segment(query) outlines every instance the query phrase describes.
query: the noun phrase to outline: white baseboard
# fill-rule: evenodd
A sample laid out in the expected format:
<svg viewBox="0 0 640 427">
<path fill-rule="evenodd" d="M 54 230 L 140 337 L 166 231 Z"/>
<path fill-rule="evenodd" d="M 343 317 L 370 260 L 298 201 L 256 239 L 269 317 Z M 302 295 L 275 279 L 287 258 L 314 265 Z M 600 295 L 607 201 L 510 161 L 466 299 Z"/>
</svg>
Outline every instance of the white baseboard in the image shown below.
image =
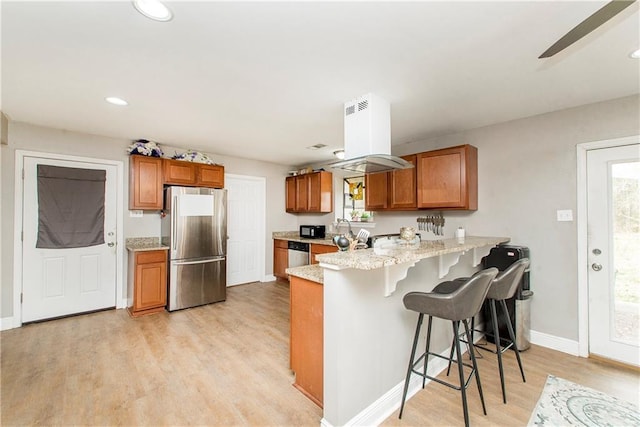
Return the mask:
<svg viewBox="0 0 640 427">
<path fill-rule="evenodd" d="M 13 315 L 12 317 L 8 317 L 0 318 L 0 331 L 2 331 L 12 329 L 18 327 L 15 321 Z"/>
<path fill-rule="evenodd" d="M 531 330 L 530 333 L 531 343 L 555 350 L 570 354 L 576 356 L 580 356 L 579 346 L 579 342 Z"/>
<path fill-rule="evenodd" d="M 265 275 L 261 281 L 262 282 L 266 282 L 275 281 L 276 279 L 277 278 L 273 275 Z"/>
<path fill-rule="evenodd" d="M 376 426 L 381 424 L 401 406 L 403 389 L 404 389 L 404 378 L 403 380 L 346 423 L 345 426 Z M 439 358 L 429 361 L 428 375 L 432 376 L 436 376 L 447 368 L 447 361 Z M 406 402 L 422 389 L 422 377 L 416 375 L 412 375 L 409 385 Z M 332 427 L 334 426 L 323 417 L 320 424 L 323 427 Z M 444 357 L 449 357 L 450 349 L 448 348 L 440 353 Z M 427 384 L 431 381 L 427 378 L 426 382 Z"/>
</svg>

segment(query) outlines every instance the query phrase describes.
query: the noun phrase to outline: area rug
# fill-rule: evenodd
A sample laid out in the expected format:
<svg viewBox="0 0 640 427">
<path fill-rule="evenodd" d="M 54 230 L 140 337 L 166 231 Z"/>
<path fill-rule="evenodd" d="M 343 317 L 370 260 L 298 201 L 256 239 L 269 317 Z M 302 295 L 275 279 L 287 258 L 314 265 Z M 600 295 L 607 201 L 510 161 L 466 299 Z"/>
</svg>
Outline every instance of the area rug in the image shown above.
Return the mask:
<svg viewBox="0 0 640 427">
<path fill-rule="evenodd" d="M 640 426 L 640 414 L 637 407 L 632 404 L 587 387 L 553 376 L 549 375 L 542 393 L 529 421 L 528 426 Z"/>
</svg>

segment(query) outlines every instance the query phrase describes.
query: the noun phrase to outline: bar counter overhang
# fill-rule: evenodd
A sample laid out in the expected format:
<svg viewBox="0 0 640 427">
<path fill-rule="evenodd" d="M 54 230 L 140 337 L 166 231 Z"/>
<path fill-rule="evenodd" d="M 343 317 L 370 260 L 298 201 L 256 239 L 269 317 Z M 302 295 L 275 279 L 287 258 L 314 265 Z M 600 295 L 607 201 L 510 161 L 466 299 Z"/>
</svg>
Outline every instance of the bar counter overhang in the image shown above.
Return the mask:
<svg viewBox="0 0 640 427">
<path fill-rule="evenodd" d="M 472 274 L 480 268 L 481 260 L 494 246 L 510 241 L 508 237 L 488 237 L 468 236 L 462 240 L 454 239 L 429 240 L 413 245 L 403 245 L 388 249 L 369 249 L 317 255 L 323 269 L 324 327 L 324 410 L 321 424 L 325 426 L 360 425 L 377 425 L 399 408 L 406 369 L 417 318 L 415 314 L 406 310 L 402 302 L 403 295 L 412 291 L 430 292 L 441 281 Z M 450 325 L 435 318 L 431 348 L 447 355 L 453 334 Z M 415 394 L 421 387 L 420 377 L 414 376 L 410 386 L 408 396 Z M 434 375 L 446 366 L 438 361 L 429 364 L 429 371 Z M 424 346 L 424 335 L 419 345 Z"/>
</svg>

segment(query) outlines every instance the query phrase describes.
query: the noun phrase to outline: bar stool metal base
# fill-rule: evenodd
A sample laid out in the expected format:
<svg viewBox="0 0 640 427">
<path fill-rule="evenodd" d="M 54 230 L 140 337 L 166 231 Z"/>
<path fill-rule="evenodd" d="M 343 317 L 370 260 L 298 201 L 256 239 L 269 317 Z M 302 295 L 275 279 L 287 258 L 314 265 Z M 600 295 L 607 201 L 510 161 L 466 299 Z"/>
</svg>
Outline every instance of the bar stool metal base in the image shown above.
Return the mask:
<svg viewBox="0 0 640 427">
<path fill-rule="evenodd" d="M 411 374 L 416 374 L 422 376 L 422 388 L 424 389 L 427 379 L 431 380 L 461 392 L 465 424 L 465 426 L 469 426 L 469 420 L 466 390 L 470 384 L 471 378 L 475 376 L 482 405 L 484 414 L 487 415 L 481 384 L 474 352 L 470 352 L 471 364 L 462 362 L 462 355 L 460 343 L 461 340 L 458 333 L 461 320 L 452 321 L 454 337 L 451 356 L 447 358 L 439 354 L 430 351 L 430 344 L 432 324 L 432 316 L 429 316 L 427 330 L 426 348 L 424 353 L 416 359 L 415 358 L 421 327 L 423 322 L 424 314 L 420 313 L 419 315 L 410 358 L 407 371 L 399 416 L 402 417 Z M 429 356 L 434 356 L 449 361 L 449 367 L 452 361 L 454 348 L 456 352 L 459 377 L 459 385 L 452 384 L 427 374 Z M 467 339 L 472 342 L 468 321 L 462 320 Z M 471 368 L 469 375 L 465 378 L 463 366 Z M 422 372 L 418 371 L 416 368 L 424 358 L 424 363 Z"/>
<path fill-rule="evenodd" d="M 499 302 L 507 321 L 507 328 L 510 339 L 500 337 L 498 323 L 497 311 L 494 299 L 488 299 L 491 313 L 491 319 L 493 334 L 487 334 L 493 336 L 495 344 L 495 350 L 488 347 L 482 344 L 478 344 L 473 341 L 473 332 L 484 332 L 474 329 L 474 318 L 472 322 L 470 337 L 468 340 L 463 339 L 467 332 L 457 334 L 463 338 L 458 338 L 470 348 L 469 343 L 473 343 L 473 347 L 491 352 L 497 355 L 501 385 L 503 399 L 503 403 L 507 404 L 502 355 L 504 352 L 513 347 L 523 382 L 526 382 L 525 374 L 520 356 L 520 352 L 515 343 L 515 334 L 512 327 L 511 320 L 505 300 L 497 300 Z M 447 376 L 449 375 L 452 361 L 454 361 L 453 356 L 453 347 L 450 355 Z"/>
</svg>

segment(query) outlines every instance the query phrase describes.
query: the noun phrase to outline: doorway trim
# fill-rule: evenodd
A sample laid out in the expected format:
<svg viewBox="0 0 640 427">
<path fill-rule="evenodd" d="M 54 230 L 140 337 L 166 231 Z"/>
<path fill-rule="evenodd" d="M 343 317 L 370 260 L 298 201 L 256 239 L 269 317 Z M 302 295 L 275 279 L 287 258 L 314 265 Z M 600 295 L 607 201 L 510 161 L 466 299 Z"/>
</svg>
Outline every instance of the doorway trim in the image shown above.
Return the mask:
<svg viewBox="0 0 640 427">
<path fill-rule="evenodd" d="M 225 173 L 225 179 L 230 178 L 254 181 L 260 183 L 261 194 L 257 203 L 257 213 L 261 219 L 258 234 L 259 234 L 258 239 L 263 243 L 259 246 L 258 263 L 258 267 L 260 272 L 260 282 L 266 282 L 272 280 L 265 273 L 266 263 L 265 259 L 266 255 L 266 189 L 266 177 L 235 174 L 229 174 Z"/>
<path fill-rule="evenodd" d="M 577 156 L 577 212 L 576 216 L 577 234 L 577 263 L 578 297 L 578 355 L 582 357 L 589 357 L 589 319 L 588 315 L 589 309 L 588 282 L 588 239 L 587 216 L 587 152 L 591 150 L 615 147 L 634 144 L 638 142 L 639 135 L 577 144 L 576 148 Z"/>
<path fill-rule="evenodd" d="M 124 235 L 124 194 L 123 161 L 111 160 L 23 150 L 15 150 L 14 200 L 14 227 L 13 300 L 13 315 L 12 328 L 22 327 L 22 305 L 20 299 L 22 288 L 23 243 L 21 238 L 23 227 L 23 167 L 25 157 L 36 157 L 45 159 L 88 162 L 115 166 L 117 170 L 116 175 L 116 236 L 118 247 L 116 258 L 116 308 L 126 308 L 127 303 L 123 277 L 125 248 Z"/>
</svg>

